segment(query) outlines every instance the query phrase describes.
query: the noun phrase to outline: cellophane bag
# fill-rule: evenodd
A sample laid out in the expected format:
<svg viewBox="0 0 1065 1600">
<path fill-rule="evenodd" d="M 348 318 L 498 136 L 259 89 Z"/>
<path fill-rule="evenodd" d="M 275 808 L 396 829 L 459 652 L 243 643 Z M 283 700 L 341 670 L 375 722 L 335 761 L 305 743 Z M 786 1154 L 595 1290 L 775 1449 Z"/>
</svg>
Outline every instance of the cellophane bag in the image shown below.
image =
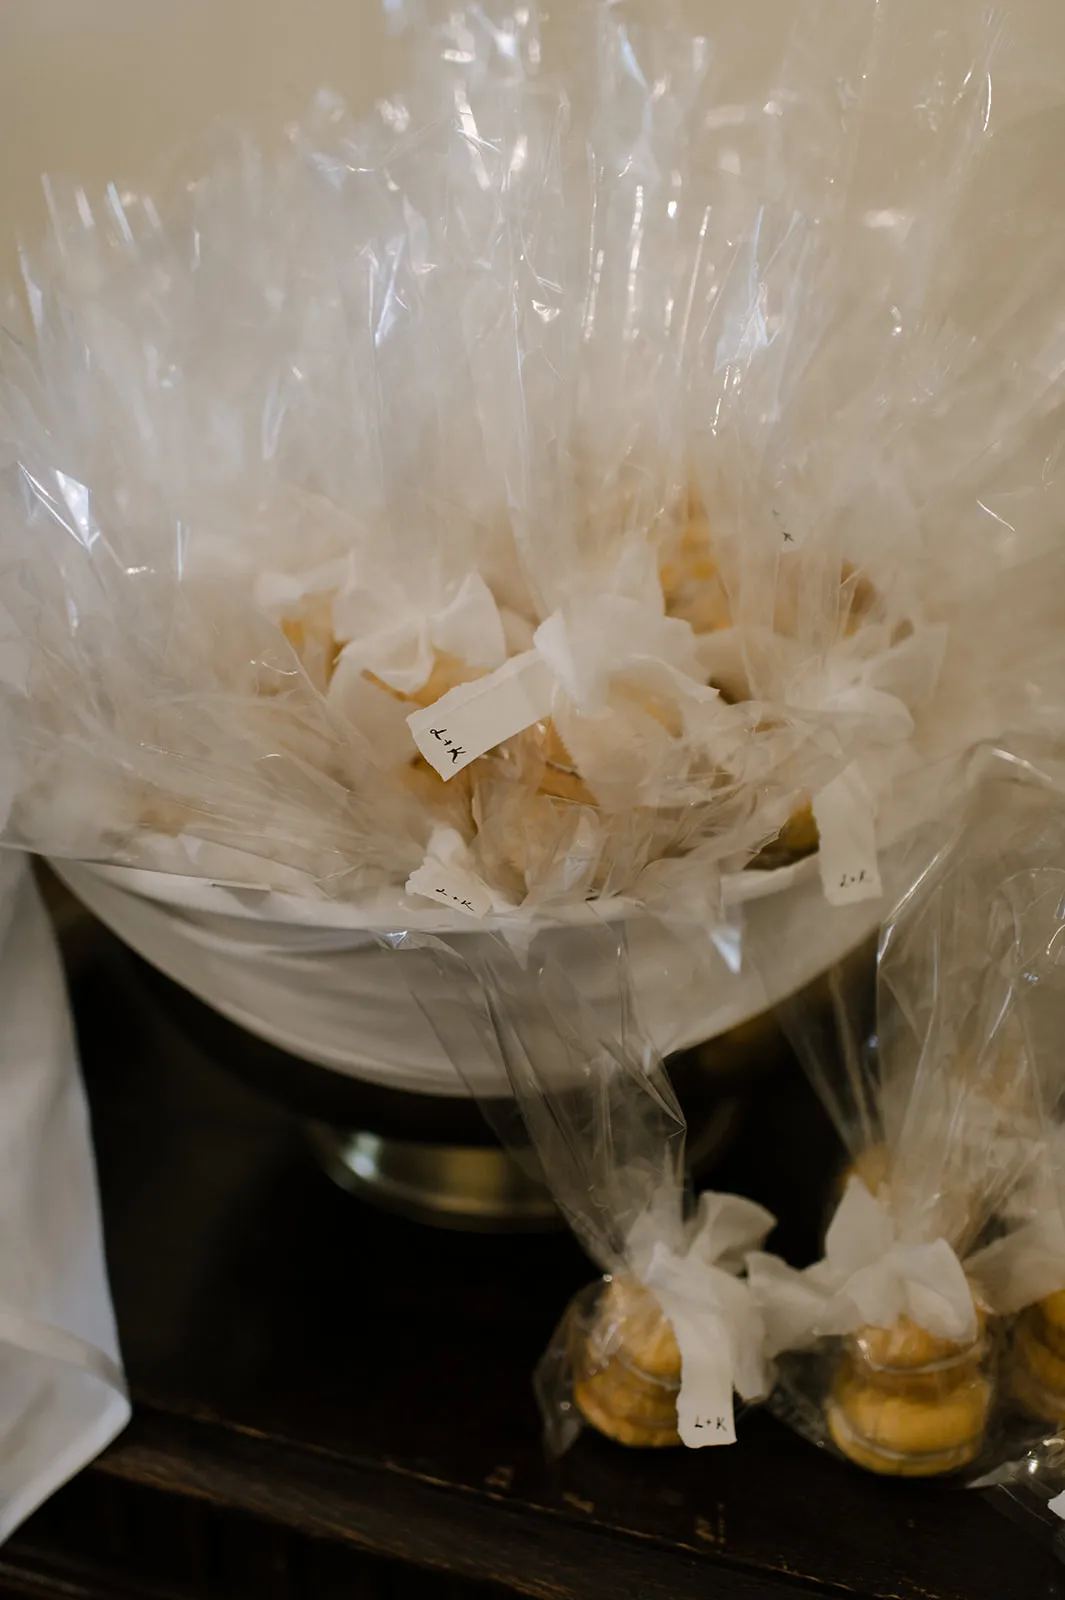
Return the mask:
<svg viewBox="0 0 1065 1600">
<path fill-rule="evenodd" d="M 1017 1009 L 1026 1048 L 1035 1069 L 1045 1118 L 1046 1138 L 1038 1161 L 1030 1168 L 1021 1200 L 1023 1254 L 1018 1271 L 1016 1247 L 999 1246 L 1004 1261 L 996 1262 L 996 1248 L 989 1249 L 984 1274 L 993 1273 L 995 1294 L 1015 1313 L 1005 1354 L 1005 1387 L 1012 1405 L 1031 1426 L 979 1482 L 997 1508 L 1042 1539 L 1065 1560 L 1065 1067 L 1062 1050 L 1065 1025 L 1065 979 L 1061 959 L 1065 906 L 1065 769 L 1060 760 L 1032 759 L 1029 768 L 1045 788 L 1038 835 L 1034 831 L 1021 871 L 1009 887 L 1010 900 L 1019 913 L 1016 955 Z"/>
<path fill-rule="evenodd" d="M 1018 746 L 978 753 L 962 810 L 910 846 L 879 941 L 874 1004 L 860 986 L 831 985 L 830 1002 L 816 1010 L 797 1002 L 786 1011 L 793 1036 L 849 1155 L 819 1262 L 800 1272 L 763 1253 L 747 1262 L 754 1296 L 766 1323 L 766 1356 L 776 1364 L 775 1410 L 807 1437 L 873 1473 L 902 1476 L 958 1475 L 972 1481 L 1020 1453 L 1065 1412 L 1065 1241 L 1058 1176 L 1062 1165 L 1061 981 L 1056 969 L 1065 881 L 1065 768 L 1059 756 Z"/>
<path fill-rule="evenodd" d="M 988 1502 L 1018 1526 L 1052 1550 L 1060 1560 L 1065 1561 L 1065 1436 L 1055 1433 L 1049 1435 L 1022 1458 L 1009 1464 L 999 1473 L 992 1474 L 992 1482 L 986 1491 Z"/>
<path fill-rule="evenodd" d="M 776 1221 L 764 1208 L 738 1195 L 705 1192 L 694 1199 L 685 1171 L 685 1119 L 663 1065 L 636 1016 L 624 925 L 593 918 L 578 931 L 586 962 L 613 963 L 617 979 L 610 1014 L 587 1003 L 551 936 L 536 932 L 482 941 L 477 954 L 424 934 L 389 935 L 395 948 L 431 952 L 445 981 L 431 1003 L 411 984 L 425 1014 L 505 1146 L 547 1186 L 579 1242 L 603 1274 L 569 1305 L 535 1376 L 549 1454 L 562 1453 L 586 1423 L 620 1444 L 644 1447 L 724 1445 L 735 1441 L 734 1399 L 764 1399 L 766 1383 L 761 1321 L 743 1276 L 745 1255 L 762 1244 Z"/>
<path fill-rule="evenodd" d="M 408 80 L 360 124 L 329 93 L 269 147 L 233 136 L 186 153 L 154 187 L 49 182 L 50 236 L 23 249 L 24 291 L 6 309 L 0 363 L 0 808 L 7 843 L 55 854 L 329 896 L 442 895 L 456 917 L 559 907 L 626 894 L 642 904 L 716 907 L 720 871 L 776 865 L 819 847 L 829 898 L 876 897 L 878 847 L 938 804 L 972 741 L 1054 716 L 1061 671 L 1058 408 L 1063 394 L 1060 222 L 1045 215 L 1008 271 L 988 271 L 986 241 L 1016 238 L 1016 193 L 996 163 L 998 25 L 972 0 L 816 0 L 788 20 L 714 0 L 697 12 L 578 0 L 549 22 L 535 6 L 391 3 Z"/>
</svg>

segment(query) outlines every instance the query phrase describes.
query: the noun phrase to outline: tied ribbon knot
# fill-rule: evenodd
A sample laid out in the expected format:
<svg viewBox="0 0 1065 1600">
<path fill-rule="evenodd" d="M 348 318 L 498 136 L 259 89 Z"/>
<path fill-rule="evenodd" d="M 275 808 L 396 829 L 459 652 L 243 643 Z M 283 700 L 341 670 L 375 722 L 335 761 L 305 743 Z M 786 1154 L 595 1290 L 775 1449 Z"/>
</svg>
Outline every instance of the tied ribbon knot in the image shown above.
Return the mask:
<svg viewBox="0 0 1065 1600">
<path fill-rule="evenodd" d="M 977 1325 L 971 1285 L 954 1250 L 944 1237 L 927 1243 L 904 1241 L 888 1208 L 856 1177 L 851 1177 L 826 1235 L 824 1259 L 800 1272 L 769 1254 L 752 1253 L 747 1262 L 752 1295 L 764 1321 L 768 1359 L 786 1350 L 807 1348 L 821 1338 L 848 1334 L 863 1326 L 890 1327 L 903 1315 L 935 1337 L 965 1344 L 976 1338 Z"/>
<path fill-rule="evenodd" d="M 681 1385 L 677 1402 L 679 1436 L 687 1447 L 735 1443 L 733 1390 L 748 1400 L 763 1398 L 767 1390 L 761 1317 L 746 1283 L 739 1277 L 746 1255 L 764 1240 L 776 1218 L 755 1203 L 733 1195 L 705 1193 L 674 1249 L 663 1240 L 652 1216 L 645 1212 L 630 1234 L 626 1253 L 633 1274 L 653 1294 L 673 1329 L 681 1356 Z"/>
</svg>

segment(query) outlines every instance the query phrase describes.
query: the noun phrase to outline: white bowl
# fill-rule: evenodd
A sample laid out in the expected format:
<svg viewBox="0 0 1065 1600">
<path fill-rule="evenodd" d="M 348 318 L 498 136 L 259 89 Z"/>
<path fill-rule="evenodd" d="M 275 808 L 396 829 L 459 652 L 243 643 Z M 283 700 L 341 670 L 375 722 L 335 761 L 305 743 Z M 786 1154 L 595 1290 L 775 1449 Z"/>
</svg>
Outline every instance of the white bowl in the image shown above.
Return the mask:
<svg viewBox="0 0 1065 1600">
<path fill-rule="evenodd" d="M 404 929 L 437 933 L 459 952 L 471 954 L 488 935 L 468 922 L 460 927 L 428 903 L 423 912 L 396 895 L 359 906 L 314 900 L 267 890 L 230 889 L 200 879 L 165 873 L 53 860 L 52 867 L 79 899 L 139 955 L 233 1022 L 297 1057 L 379 1086 L 442 1096 L 459 1096 L 493 1087 L 457 1072 L 427 1018 L 445 981 L 431 956 L 419 950 L 399 953 L 379 943 L 377 933 Z M 663 1055 L 706 1041 L 757 1015 L 820 975 L 868 936 L 880 919 L 878 902 L 837 910 L 823 900 L 815 859 L 771 872 L 748 871 L 725 880 L 728 925 L 683 938 L 622 903 L 599 907 L 599 916 L 624 917 L 631 974 L 640 1020 Z M 591 1006 L 607 1020 L 617 1006 L 617 970 L 597 942 L 580 936 L 592 913 L 578 910 L 573 920 L 550 931 L 559 957 Z M 744 956 L 753 948 L 759 950 L 757 964 Z"/>
</svg>

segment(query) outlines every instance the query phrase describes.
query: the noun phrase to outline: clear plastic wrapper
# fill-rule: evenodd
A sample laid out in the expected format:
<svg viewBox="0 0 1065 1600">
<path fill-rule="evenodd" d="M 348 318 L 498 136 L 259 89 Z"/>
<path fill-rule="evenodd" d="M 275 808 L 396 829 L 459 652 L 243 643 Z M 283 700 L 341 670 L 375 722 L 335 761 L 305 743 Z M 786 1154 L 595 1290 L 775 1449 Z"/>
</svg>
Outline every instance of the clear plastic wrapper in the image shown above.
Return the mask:
<svg viewBox="0 0 1065 1600">
<path fill-rule="evenodd" d="M 619 896 L 716 912 L 720 871 L 777 864 L 818 846 L 830 899 L 876 897 L 878 848 L 936 805 L 972 740 L 1053 716 L 1064 651 L 1052 509 L 1061 483 L 1054 420 L 1062 396 L 1061 295 L 1055 240 L 990 282 L 972 239 L 1008 234 L 1009 186 L 988 170 L 997 28 L 970 0 L 818 0 L 783 30 L 714 0 L 698 16 L 580 0 L 553 19 L 496 1 L 480 7 L 388 6 L 408 46 L 408 84 L 360 126 L 328 95 L 273 149 L 239 142 L 193 154 L 151 194 L 50 185 L 51 238 L 24 253 L 26 322 L 12 304 L 0 362 L 0 798 L 8 842 L 52 853 L 344 898 L 446 881 L 455 915 L 482 917 Z"/>
<path fill-rule="evenodd" d="M 775 1220 L 764 1208 L 736 1195 L 704 1193 L 693 1203 L 684 1170 L 685 1121 L 663 1066 L 635 1017 L 624 928 L 594 921 L 578 931 L 584 960 L 615 966 L 614 1004 L 608 1010 L 588 1004 L 552 939 L 541 932 L 516 941 L 497 935 L 472 956 L 427 935 L 398 935 L 389 941 L 401 949 L 433 952 L 443 981 L 430 1004 L 420 984 L 414 989 L 429 1021 L 504 1144 L 547 1184 L 573 1232 L 605 1277 L 579 1294 L 568 1308 L 536 1375 L 549 1452 L 565 1451 L 585 1422 L 625 1446 L 723 1445 L 735 1441 L 734 1394 L 751 1401 L 766 1394 L 761 1321 L 742 1275 L 745 1255 L 763 1242 Z"/>
<path fill-rule="evenodd" d="M 1065 920 L 1065 766 L 1042 761 L 1036 770 L 1046 789 L 1042 815 L 1030 841 L 1026 870 L 1012 887 L 1011 900 L 1023 909 L 1017 948 L 1017 1007 L 1026 1047 L 1036 1071 L 1047 1128 L 1043 1158 L 1033 1167 L 1021 1198 L 1024 1270 L 1017 1272 L 1010 1250 L 1002 1262 L 995 1260 L 1003 1245 L 986 1252 L 999 1295 L 1015 1312 L 1005 1358 L 1005 1386 L 1012 1403 L 1029 1422 L 1031 1436 L 981 1478 L 990 1502 L 1065 1558 L 1065 1066 L 1061 1052 L 1065 1018 L 1065 976 L 1060 963 Z"/>
<path fill-rule="evenodd" d="M 1065 1083 L 1060 1047 L 1061 983 L 1057 969 L 1065 863 L 1065 768 L 1045 751 L 981 751 L 974 765 L 972 793 L 957 815 L 914 843 L 900 867 L 896 902 L 881 931 L 873 1012 L 864 994 L 837 984 L 828 1010 L 817 1017 L 796 1004 L 788 1012 L 793 1034 L 851 1158 L 819 1261 L 800 1272 L 767 1255 L 753 1256 L 747 1265 L 778 1377 L 771 1404 L 801 1432 L 869 1471 L 897 1476 L 981 1475 L 1024 1450 L 1052 1422 L 1065 1421 L 1065 1337 L 1065 1229 L 1057 1186 L 1063 1143 L 1059 1127 Z"/>
<path fill-rule="evenodd" d="M 1022 1529 L 1052 1549 L 1061 1561 L 1065 1561 L 1065 1435 L 1055 1432 L 1035 1443 L 1025 1455 L 990 1474 L 986 1489 L 987 1501 Z"/>
</svg>

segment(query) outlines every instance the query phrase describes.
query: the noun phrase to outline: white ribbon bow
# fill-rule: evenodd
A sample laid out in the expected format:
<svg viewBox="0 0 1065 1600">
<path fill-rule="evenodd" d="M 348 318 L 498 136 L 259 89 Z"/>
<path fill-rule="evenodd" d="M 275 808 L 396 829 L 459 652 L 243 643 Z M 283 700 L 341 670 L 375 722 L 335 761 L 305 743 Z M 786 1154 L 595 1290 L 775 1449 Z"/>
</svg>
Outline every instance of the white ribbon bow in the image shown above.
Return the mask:
<svg viewBox="0 0 1065 1600">
<path fill-rule="evenodd" d="M 943 1237 L 925 1245 L 902 1242 L 888 1210 L 857 1177 L 851 1177 L 826 1235 L 824 1259 L 799 1272 L 775 1257 L 755 1252 L 747 1260 L 752 1296 L 764 1319 L 768 1359 L 786 1350 L 806 1348 L 820 1338 L 852 1332 L 864 1325 L 887 1328 L 905 1315 L 931 1335 L 964 1344 L 976 1338 L 976 1316 L 970 1284 L 955 1251 Z"/>
<path fill-rule="evenodd" d="M 605 593 L 553 612 L 536 630 L 533 648 L 550 669 L 557 685 L 580 713 L 592 717 L 606 710 L 611 681 L 619 675 L 644 679 L 650 688 L 656 686 L 703 704 L 718 700 L 718 691 L 707 686 L 696 646 L 697 640 L 688 621 L 668 617 L 659 609 L 625 595 Z"/>
<path fill-rule="evenodd" d="M 380 578 L 359 582 L 352 575 L 333 602 L 334 631 L 338 639 L 347 641 L 339 659 L 352 658 L 362 670 L 370 670 L 392 689 L 409 695 L 422 687 L 431 675 L 436 651 L 450 655 L 474 668 L 492 670 L 506 659 L 506 642 L 501 615 L 491 592 L 481 575 L 471 571 L 459 582 L 446 588 L 437 605 L 423 609 L 412 608 L 406 588 L 397 583 L 384 583 Z"/>
<path fill-rule="evenodd" d="M 492 890 L 475 870 L 468 847 L 457 830 L 445 827 L 438 827 L 433 830 L 423 862 L 408 878 L 405 885 L 405 893 L 427 898 L 449 913 L 480 919 L 494 910 L 511 909 L 506 901 Z"/>
<path fill-rule="evenodd" d="M 1065 1139 L 1058 1129 L 1047 1142 L 1037 1137 L 1017 1140 L 1021 1152 L 1007 1151 L 1015 1168 L 1028 1167 L 1026 1180 L 1019 1184 L 1002 1209 L 1003 1218 L 1017 1223 L 1011 1231 L 974 1254 L 966 1262 L 967 1271 L 990 1309 L 1002 1316 L 1011 1315 L 1065 1288 L 1065 1218 L 1059 1174 L 1064 1173 Z"/>
<path fill-rule="evenodd" d="M 418 749 L 445 779 L 507 739 L 552 716 L 578 768 L 596 793 L 620 785 L 619 804 L 636 804 L 642 779 L 661 769 L 674 733 L 640 704 L 641 693 L 649 704 L 669 703 L 675 710 L 675 723 L 691 738 L 709 740 L 721 722 L 730 726 L 736 715 L 707 683 L 690 624 L 625 595 L 607 593 L 583 599 L 553 613 L 535 631 L 532 648 L 507 660 L 492 674 L 449 691 L 426 710 L 407 718 Z M 635 693 L 621 702 L 610 691 L 620 679 Z"/>
<path fill-rule="evenodd" d="M 626 1255 L 634 1275 L 652 1292 L 672 1326 L 681 1355 L 681 1385 L 677 1403 L 678 1428 L 683 1444 L 693 1448 L 735 1442 L 733 1391 L 750 1400 L 764 1397 L 767 1391 L 761 1318 L 746 1283 L 738 1277 L 748 1252 L 763 1242 L 776 1219 L 760 1205 L 733 1195 L 704 1193 L 676 1251 L 664 1242 L 650 1212 L 639 1219 L 629 1238 Z"/>
<path fill-rule="evenodd" d="M 969 1275 L 989 1307 L 999 1315 L 1011 1315 L 1065 1288 L 1065 1223 L 1057 1211 L 1035 1219 L 973 1255 L 966 1263 Z"/>
</svg>

